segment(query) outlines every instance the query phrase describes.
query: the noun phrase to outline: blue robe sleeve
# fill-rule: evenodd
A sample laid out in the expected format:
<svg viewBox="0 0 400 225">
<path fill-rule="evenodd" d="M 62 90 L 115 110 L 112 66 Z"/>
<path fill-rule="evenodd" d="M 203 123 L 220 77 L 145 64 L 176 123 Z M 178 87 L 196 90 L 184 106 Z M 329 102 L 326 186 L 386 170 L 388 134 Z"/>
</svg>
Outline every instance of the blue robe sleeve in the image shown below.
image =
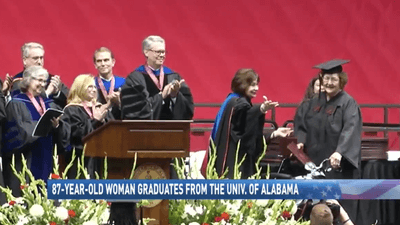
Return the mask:
<svg viewBox="0 0 400 225">
<path fill-rule="evenodd" d="M 32 117 L 26 105 L 22 102 L 11 100 L 6 107 L 7 121 L 5 124 L 4 145 L 3 152 L 8 153 L 21 153 L 20 151 L 22 147 L 33 142 L 39 138 L 37 137 L 33 137 L 32 134 L 37 122 L 32 120 Z"/>
</svg>

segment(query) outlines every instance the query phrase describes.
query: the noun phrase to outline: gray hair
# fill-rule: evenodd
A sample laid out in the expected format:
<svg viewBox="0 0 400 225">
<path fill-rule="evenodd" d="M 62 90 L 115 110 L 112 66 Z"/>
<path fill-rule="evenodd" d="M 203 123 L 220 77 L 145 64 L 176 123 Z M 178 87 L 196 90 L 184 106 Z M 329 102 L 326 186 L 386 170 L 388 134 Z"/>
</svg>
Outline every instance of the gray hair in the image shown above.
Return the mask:
<svg viewBox="0 0 400 225">
<path fill-rule="evenodd" d="M 39 74 L 43 74 L 44 73 L 46 78 L 45 79 L 47 80 L 49 76 L 48 71 L 42 67 L 40 66 L 32 66 L 24 70 L 23 74 L 23 78 L 19 85 L 20 88 L 22 92 L 26 92 L 30 83 L 32 79 L 32 78 L 36 78 Z"/>
<path fill-rule="evenodd" d="M 165 41 L 162 37 L 154 35 L 151 35 L 147 37 L 143 40 L 142 45 L 142 51 L 147 50 L 149 50 L 152 43 L 156 42 L 165 43 Z"/>
<path fill-rule="evenodd" d="M 39 48 L 43 50 L 44 52 L 44 48 L 40 43 L 32 42 L 27 42 L 29 43 L 25 43 L 21 48 L 22 58 L 26 58 L 29 57 L 30 50 L 33 48 Z"/>
</svg>

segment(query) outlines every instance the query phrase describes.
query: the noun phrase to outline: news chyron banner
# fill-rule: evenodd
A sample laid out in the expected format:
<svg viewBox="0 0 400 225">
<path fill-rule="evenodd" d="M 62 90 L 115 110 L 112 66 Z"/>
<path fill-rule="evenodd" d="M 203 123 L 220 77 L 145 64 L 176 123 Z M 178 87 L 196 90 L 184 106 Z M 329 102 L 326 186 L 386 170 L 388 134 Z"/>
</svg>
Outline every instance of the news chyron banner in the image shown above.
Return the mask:
<svg viewBox="0 0 400 225">
<path fill-rule="evenodd" d="M 48 181 L 48 199 L 96 199 L 119 200 L 162 199 L 400 199 L 400 180 L 65 180 L 53 179 Z"/>
</svg>

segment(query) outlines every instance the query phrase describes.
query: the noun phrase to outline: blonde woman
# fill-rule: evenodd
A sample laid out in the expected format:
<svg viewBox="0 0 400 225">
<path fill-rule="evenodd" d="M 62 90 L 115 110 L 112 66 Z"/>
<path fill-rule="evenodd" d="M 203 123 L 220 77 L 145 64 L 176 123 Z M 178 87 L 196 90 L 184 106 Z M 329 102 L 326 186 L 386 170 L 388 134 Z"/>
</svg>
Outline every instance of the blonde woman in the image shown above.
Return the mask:
<svg viewBox="0 0 400 225">
<path fill-rule="evenodd" d="M 107 109 L 107 105 L 103 105 L 97 102 L 97 90 L 94 77 L 89 74 L 82 74 L 75 78 L 70 90 L 67 101 L 67 105 L 64 109 L 64 115 L 62 120 L 70 124 L 71 130 L 70 145 L 71 149 L 75 149 L 76 155 L 78 157 L 82 156 L 83 146 L 82 138 L 90 133 L 94 130 L 113 118 Z M 85 161 L 85 165 L 88 169 L 90 175 L 93 176 L 96 166 L 95 160 L 91 158 L 87 158 Z M 68 175 L 69 178 L 75 178 L 77 170 L 77 163 L 75 162 Z M 68 151 L 66 156 L 67 162 L 71 161 L 72 151 Z"/>
</svg>

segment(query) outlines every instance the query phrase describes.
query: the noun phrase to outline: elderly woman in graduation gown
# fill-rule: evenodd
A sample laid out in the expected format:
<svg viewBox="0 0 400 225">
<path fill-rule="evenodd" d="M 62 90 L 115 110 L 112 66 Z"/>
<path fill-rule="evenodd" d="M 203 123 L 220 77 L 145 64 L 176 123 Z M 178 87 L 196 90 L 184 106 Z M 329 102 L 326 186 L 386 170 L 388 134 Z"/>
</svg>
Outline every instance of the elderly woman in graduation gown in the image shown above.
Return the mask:
<svg viewBox="0 0 400 225">
<path fill-rule="evenodd" d="M 68 98 L 68 104 L 64 109 L 64 113 L 62 120 L 70 124 L 71 128 L 70 149 L 75 149 L 76 157 L 74 164 L 67 176 L 71 179 L 75 178 L 77 174 L 77 158 L 82 156 L 83 146 L 82 138 L 90 133 L 94 130 L 102 125 L 112 118 L 111 113 L 107 110 L 108 106 L 97 102 L 97 89 L 94 77 L 88 74 L 82 74 L 75 78 L 70 90 Z M 85 158 L 85 165 L 88 169 L 89 174 L 94 178 L 94 173 L 98 166 L 96 159 L 90 158 Z M 72 151 L 68 151 L 66 159 L 68 164 L 71 161 Z"/>
<path fill-rule="evenodd" d="M 347 74 L 343 70 L 341 65 L 348 62 L 347 60 L 332 60 L 315 67 L 321 69 L 321 74 L 325 91 L 317 98 L 311 99 L 308 107 L 298 118 L 295 122 L 296 130 L 295 134 L 298 139 L 298 148 L 305 151 L 314 163 L 318 165 L 325 159 L 329 158 L 330 164 L 335 170 L 326 174 L 326 178 L 331 179 L 356 179 L 360 178 L 361 155 L 361 143 L 362 123 L 361 112 L 359 107 L 355 100 L 347 93 L 343 90 L 348 80 Z M 343 201 L 341 203 L 350 216 L 353 221 L 355 220 L 356 201 Z"/>
<path fill-rule="evenodd" d="M 241 178 L 246 179 L 255 173 L 255 166 L 257 159 L 263 151 L 263 130 L 266 112 L 279 104 L 271 101 L 264 96 L 264 101 L 261 105 L 253 105 L 251 101 L 256 96 L 260 79 L 254 70 L 250 69 L 241 69 L 236 72 L 231 84 L 232 93 L 230 93 L 222 105 L 217 115 L 212 132 L 211 137 L 216 147 L 217 157 L 215 165 L 217 172 L 221 177 L 228 168 L 227 178 L 233 178 L 233 173 L 235 161 L 236 150 L 240 139 L 239 157 L 238 162 L 246 155 L 245 160 L 240 168 L 242 174 Z M 285 137 L 291 133 L 290 128 L 280 128 L 266 135 L 267 142 L 272 138 L 280 136 Z M 208 162 L 208 153 L 206 153 L 206 157 L 203 162 L 202 173 L 205 174 L 205 169 Z"/>
<path fill-rule="evenodd" d="M 23 78 L 20 85 L 21 93 L 14 96 L 10 102 L 6 105 L 7 120 L 5 127 L 5 131 L 3 134 L 3 147 L 2 151 L 3 155 L 5 184 L 13 190 L 13 194 L 17 196 L 21 196 L 20 186 L 20 182 L 14 174 L 10 166 L 13 155 L 17 172 L 22 169 L 22 155 L 26 158 L 28 166 L 36 179 L 42 179 L 46 182 L 53 168 L 53 146 L 56 143 L 63 147 L 67 146 L 69 135 L 69 125 L 64 123 L 57 118 L 53 118 L 48 126 L 53 126 L 51 131 L 46 137 L 39 137 L 33 136 L 34 129 L 38 121 L 48 108 L 53 104 L 53 100 L 41 97 L 49 75 L 46 69 L 39 66 L 32 66 L 24 71 Z"/>
</svg>

